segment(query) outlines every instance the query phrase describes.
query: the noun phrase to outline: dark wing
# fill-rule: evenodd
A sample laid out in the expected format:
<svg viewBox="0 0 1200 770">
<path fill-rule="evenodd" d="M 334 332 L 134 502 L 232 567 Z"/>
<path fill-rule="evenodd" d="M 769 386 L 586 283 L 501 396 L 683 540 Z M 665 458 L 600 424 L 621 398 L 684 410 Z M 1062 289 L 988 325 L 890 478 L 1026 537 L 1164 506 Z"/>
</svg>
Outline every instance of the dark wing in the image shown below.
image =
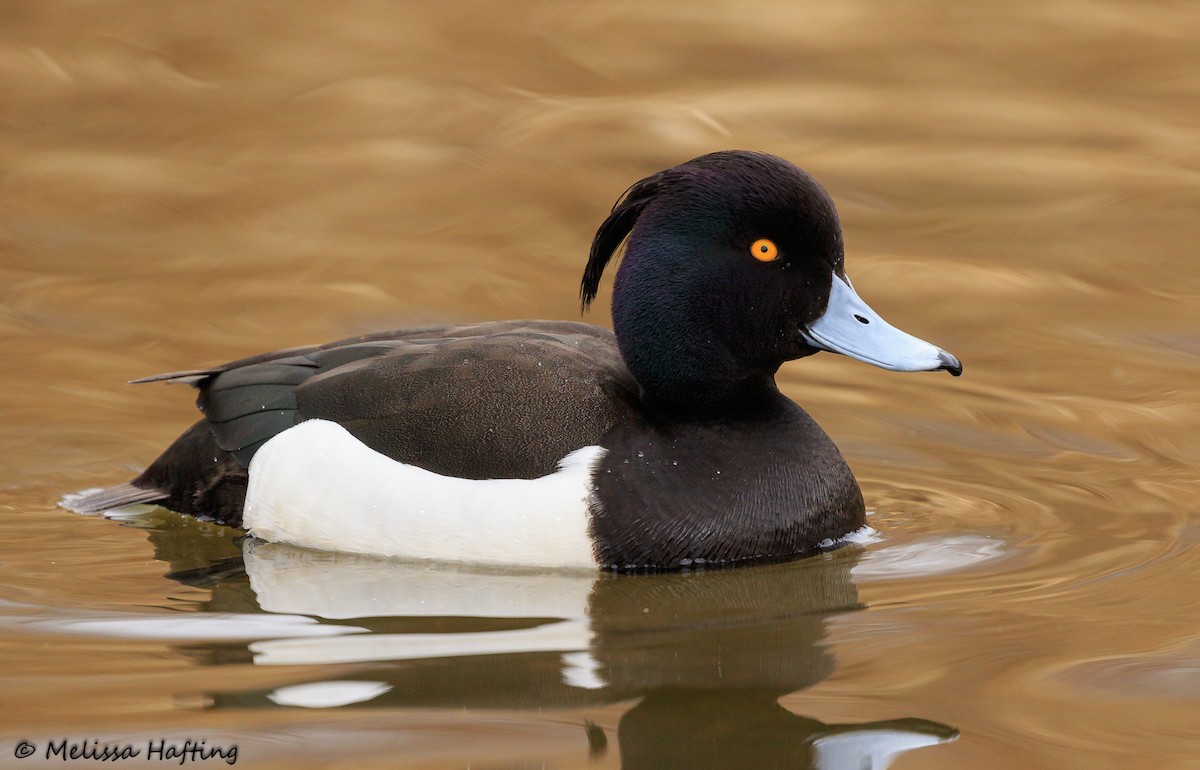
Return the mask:
<svg viewBox="0 0 1200 770">
<path fill-rule="evenodd" d="M 294 350 L 281 357 L 260 357 L 229 365 L 199 384 L 198 406 L 205 415 L 217 445 L 246 467 L 259 447 L 273 436 L 303 420 L 318 418 L 338 422 L 366 444 L 387 455 L 441 473 L 473 478 L 534 477 L 553 471 L 557 461 L 571 451 L 599 439 L 616 418 L 633 386 L 609 331 L 587 325 L 546 322 L 506 322 L 471 326 L 410 330 L 347 340 L 316 348 Z"/>
<path fill-rule="evenodd" d="M 258 448 L 276 434 L 296 424 L 297 414 L 296 387 L 318 373 L 339 366 L 343 360 L 382 355 L 390 349 L 387 345 L 371 345 L 364 343 L 340 348 L 341 356 L 331 357 L 319 351 L 256 363 L 220 372 L 197 385 L 201 390 L 196 404 L 204 414 L 217 446 L 230 453 L 243 468 L 247 467 Z"/>
<path fill-rule="evenodd" d="M 526 322 L 467 327 L 481 333 L 405 340 L 383 355 L 349 362 L 308 379 L 294 390 L 300 419 L 322 418 L 340 423 L 364 443 L 382 453 L 441 474 L 469 478 L 534 478 L 554 471 L 559 460 L 576 449 L 596 443 L 613 424 L 627 414 L 637 389 L 618 352 L 611 331 L 581 324 Z"/>
</svg>

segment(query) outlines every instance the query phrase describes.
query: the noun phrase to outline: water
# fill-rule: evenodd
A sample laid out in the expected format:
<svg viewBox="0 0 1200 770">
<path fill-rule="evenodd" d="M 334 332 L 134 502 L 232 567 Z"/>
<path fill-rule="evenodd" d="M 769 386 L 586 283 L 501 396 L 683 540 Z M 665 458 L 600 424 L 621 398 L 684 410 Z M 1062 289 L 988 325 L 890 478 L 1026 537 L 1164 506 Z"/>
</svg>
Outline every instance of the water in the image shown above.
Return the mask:
<svg viewBox="0 0 1200 770">
<path fill-rule="evenodd" d="M 1200 201 L 1200 14 L 1194 5 L 1122 2 L 880 3 L 441 4 L 176 4 L 154 9 L 119 1 L 6 6 L 0 13 L 0 331 L 5 355 L 0 384 L 0 763 L 32 767 L 46 759 L 15 759 L 16 743 L 100 740 L 146 751 L 150 740 L 239 748 L 238 763 L 251 766 L 560 767 L 778 766 L 934 768 L 1200 767 L 1200 606 L 1193 594 L 1200 540 L 1200 273 L 1194 269 Z M 60 493 L 126 480 L 196 416 L 185 388 L 122 385 L 128 379 L 381 328 L 520 317 L 577 318 L 576 291 L 591 234 L 617 195 L 641 175 L 728 146 L 773 151 L 811 170 L 835 196 L 846 231 L 848 270 L 861 294 L 890 321 L 961 356 L 966 376 L 895 375 L 827 354 L 784 367 L 780 382 L 835 438 L 862 484 L 876 538 L 819 559 L 758 569 L 646 578 L 480 573 L 443 566 L 383 564 L 242 544 L 232 532 L 150 509 L 118 521 L 78 517 L 53 506 Z"/>
</svg>

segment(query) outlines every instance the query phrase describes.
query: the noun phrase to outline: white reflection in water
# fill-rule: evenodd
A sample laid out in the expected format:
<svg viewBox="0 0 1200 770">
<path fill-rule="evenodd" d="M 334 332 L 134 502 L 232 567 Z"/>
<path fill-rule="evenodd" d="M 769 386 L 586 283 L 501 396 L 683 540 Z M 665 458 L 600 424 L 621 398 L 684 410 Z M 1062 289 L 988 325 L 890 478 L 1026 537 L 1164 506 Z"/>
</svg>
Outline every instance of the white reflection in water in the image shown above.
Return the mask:
<svg viewBox="0 0 1200 770">
<path fill-rule="evenodd" d="M 23 631 L 133 639 L 235 641 L 289 637 L 323 637 L 364 633 L 367 629 L 350 626 L 337 626 L 322 624 L 312 618 L 281 614 L 208 613 L 179 613 L 165 616 L 122 612 L 88 612 L 6 603 L 0 604 L 0 626 Z"/>
<path fill-rule="evenodd" d="M 285 638 L 251 642 L 249 646 L 257 665 L 289 665 L 349 663 L 540 652 L 584 651 L 589 648 L 592 636 L 588 620 L 580 619 L 562 621 L 528 629 L 471 633 L 440 633 L 374 634 L 346 636 L 325 639 Z"/>
<path fill-rule="evenodd" d="M 765 571 L 739 570 L 620 577 L 549 572 L 511 573 L 460 565 L 400 561 L 312 551 L 247 539 L 243 544 L 243 562 L 260 606 L 269 611 L 379 624 L 379 631 L 331 638 L 283 638 L 256 640 L 248 645 L 256 665 L 311 666 L 317 677 L 326 664 L 387 664 L 363 669 L 364 679 L 301 682 L 263 693 L 232 697 L 241 706 L 259 696 L 277 705 L 328 708 L 369 703 L 372 707 L 465 704 L 525 703 L 534 691 L 540 707 L 637 701 L 622 717 L 617 734 L 629 767 L 694 766 L 697 759 L 795 756 L 795 766 L 828 770 L 869 767 L 883 770 L 906 751 L 956 740 L 956 729 L 917 718 L 853 724 L 828 724 L 789 712 L 778 703 L 781 695 L 805 689 L 830 675 L 834 663 L 823 643 L 826 617 L 858 608 L 851 572 L 865 542 L 879 543 L 878 532 L 864 527 L 842 550 Z M 394 624 L 407 618 L 496 620 L 528 619 L 534 627 L 429 631 L 421 623 L 411 632 L 396 632 Z M 703 742 L 711 731 L 723 736 L 715 745 Z"/>
<path fill-rule="evenodd" d="M 310 551 L 248 539 L 242 547 L 246 570 L 260 606 L 266 611 L 310 615 L 334 619 L 382 617 L 554 618 L 554 622 L 525 629 L 456 633 L 369 634 L 347 644 L 325 644 L 313 639 L 279 639 L 258 641 L 249 645 L 257 665 L 325 664 L 538 652 L 587 653 L 593 637 L 587 612 L 587 600 L 595 579 L 593 575 L 514 573 L 463 570 L 453 565 L 391 561 L 351 555 Z"/>
<path fill-rule="evenodd" d="M 278 705 L 311 708 L 334 708 L 368 701 L 392 689 L 391 685 L 381 682 L 359 681 L 322 681 L 281 687 L 268 694 L 267 698 Z"/>
<path fill-rule="evenodd" d="M 849 729 L 818 737 L 814 741 L 814 767 L 818 770 L 852 770 L 882 768 L 890 767 L 893 760 L 901 754 L 914 749 L 952 741 L 955 737 L 931 732 L 909 731 L 868 726 L 864 729 Z"/>
<path fill-rule="evenodd" d="M 417 563 L 384 560 L 345 554 L 310 551 L 248 539 L 242 547 L 246 569 L 260 606 L 266 611 L 339 619 L 392 616 L 417 616 L 516 618 L 584 618 L 588 597 L 595 579 L 595 574 L 545 573 L 503 573 L 459 568 L 452 564 Z"/>
<path fill-rule="evenodd" d="M 601 674 L 602 666 L 589 651 L 565 653 L 561 658 L 563 667 L 562 674 L 562 679 L 565 684 L 577 688 L 594 690 L 606 687 L 608 683 Z"/>
<path fill-rule="evenodd" d="M 950 535 L 888 546 L 867 551 L 852 571 L 855 578 L 867 580 L 930 576 L 959 571 L 1007 556 L 1005 541 L 980 535 Z"/>
</svg>

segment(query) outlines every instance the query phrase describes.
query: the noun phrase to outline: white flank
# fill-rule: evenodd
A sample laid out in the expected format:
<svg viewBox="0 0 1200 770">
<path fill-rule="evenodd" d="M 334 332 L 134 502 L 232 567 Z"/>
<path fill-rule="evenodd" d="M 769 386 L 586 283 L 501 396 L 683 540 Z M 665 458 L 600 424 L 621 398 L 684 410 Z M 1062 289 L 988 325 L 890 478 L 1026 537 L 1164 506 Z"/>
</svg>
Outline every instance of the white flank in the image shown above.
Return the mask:
<svg viewBox="0 0 1200 770">
<path fill-rule="evenodd" d="M 243 517 L 246 528 L 261 539 L 317 549 L 386 556 L 488 564 L 595 569 L 589 525 L 588 499 L 593 469 L 605 450 L 597 446 L 583 447 L 561 460 L 559 470 L 539 479 L 470 480 L 444 476 L 393 460 L 369 448 L 336 423 L 311 419 L 277 435 L 259 449 L 249 467 L 249 483 Z"/>
</svg>

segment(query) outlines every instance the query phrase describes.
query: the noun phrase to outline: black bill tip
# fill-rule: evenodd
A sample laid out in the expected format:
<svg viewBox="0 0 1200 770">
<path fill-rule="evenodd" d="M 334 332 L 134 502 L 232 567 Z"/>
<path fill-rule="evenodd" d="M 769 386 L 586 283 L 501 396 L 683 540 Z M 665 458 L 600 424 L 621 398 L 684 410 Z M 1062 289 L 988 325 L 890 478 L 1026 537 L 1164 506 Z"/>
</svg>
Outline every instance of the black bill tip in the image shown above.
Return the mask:
<svg viewBox="0 0 1200 770">
<path fill-rule="evenodd" d="M 951 375 L 956 377 L 961 376 L 963 369 L 961 362 L 954 355 L 942 350 L 938 350 L 938 357 L 942 364 L 940 368 L 949 371 Z"/>
</svg>

